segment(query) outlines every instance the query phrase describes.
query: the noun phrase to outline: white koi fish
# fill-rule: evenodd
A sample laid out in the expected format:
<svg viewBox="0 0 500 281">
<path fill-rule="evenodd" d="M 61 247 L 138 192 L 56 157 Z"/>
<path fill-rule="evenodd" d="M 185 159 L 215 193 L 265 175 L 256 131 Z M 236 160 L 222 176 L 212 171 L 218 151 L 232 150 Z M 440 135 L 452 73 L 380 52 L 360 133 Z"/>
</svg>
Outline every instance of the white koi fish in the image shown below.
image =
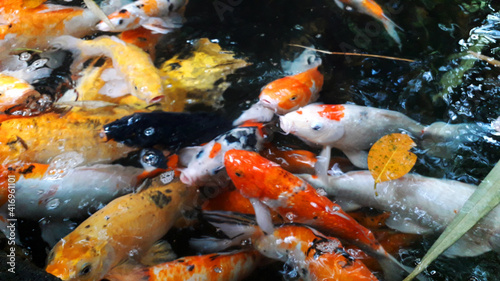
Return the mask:
<svg viewBox="0 0 500 281">
<path fill-rule="evenodd" d="M 185 7 L 188 1 L 186 0 L 139 0 L 124 6 L 120 9 L 107 16 L 116 29 L 112 30 L 104 21 L 97 24 L 97 29 L 104 31 L 124 31 L 143 27 L 151 30 L 157 33 L 168 33 L 171 29 L 182 26 L 182 16 L 176 12 Z"/>
</svg>

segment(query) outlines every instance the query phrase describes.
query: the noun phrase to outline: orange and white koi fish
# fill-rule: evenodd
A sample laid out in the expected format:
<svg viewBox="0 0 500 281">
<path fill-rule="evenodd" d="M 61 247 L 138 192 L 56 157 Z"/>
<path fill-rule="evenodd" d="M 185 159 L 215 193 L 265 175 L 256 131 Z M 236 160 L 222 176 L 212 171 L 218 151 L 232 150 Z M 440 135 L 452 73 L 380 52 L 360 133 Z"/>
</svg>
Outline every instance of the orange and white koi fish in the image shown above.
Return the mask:
<svg viewBox="0 0 500 281">
<path fill-rule="evenodd" d="M 83 155 L 84 160 L 81 164 L 107 163 L 125 156 L 133 150 L 120 143 L 102 141 L 99 135 L 103 125 L 130 114 L 130 109 L 114 108 L 107 107 L 98 109 L 80 110 L 72 110 L 64 114 L 50 113 L 28 118 L 11 119 L 2 122 L 0 128 L 0 164 L 14 164 L 18 162 L 48 164 L 54 156 L 61 155 L 61 151 L 76 152 Z"/>
<path fill-rule="evenodd" d="M 367 152 L 364 152 L 374 143 L 384 135 L 405 130 L 417 136 L 421 135 L 424 129 L 422 125 L 401 113 L 387 110 L 347 104 L 338 105 L 316 104 L 311 104 L 280 117 L 280 127 L 286 133 L 290 133 L 298 137 L 309 144 L 318 145 L 328 148 L 327 156 L 330 153 L 329 148 L 333 147 L 341 150 L 356 167 L 367 168 Z"/>
<path fill-rule="evenodd" d="M 375 1 L 371 0 L 334 0 L 338 7 L 343 8 L 346 6 L 352 7 L 356 11 L 360 13 L 365 14 L 377 20 L 382 23 L 387 32 L 393 39 L 398 45 L 401 49 L 401 41 L 396 31 L 396 28 L 403 30 L 398 26 L 388 17 L 384 13 L 381 7 Z"/>
<path fill-rule="evenodd" d="M 157 102 L 164 98 L 162 81 L 158 70 L 154 65 L 149 55 L 137 46 L 126 43 L 114 36 L 101 36 L 92 40 L 83 40 L 70 36 L 61 36 L 51 41 L 52 46 L 70 50 L 76 56 L 80 58 L 80 62 L 89 57 L 105 56 L 111 58 L 113 64 L 113 68 L 107 69 L 102 73 L 101 78 L 107 83 L 100 91 L 100 93 L 115 97 L 129 93 L 144 101 L 151 103 Z M 134 58 L 132 62 L 129 58 Z"/>
<path fill-rule="evenodd" d="M 254 271 L 262 258 L 261 254 L 257 250 L 249 251 L 242 251 L 230 253 L 220 253 L 197 256 L 191 256 L 183 257 L 173 261 L 160 264 L 144 269 L 136 269 L 132 268 L 128 269 L 126 264 L 118 273 L 115 269 L 109 274 L 105 276 L 106 280 L 115 281 L 138 281 L 142 280 L 146 281 L 181 280 L 227 281 L 235 281 L 242 280 Z"/>
<path fill-rule="evenodd" d="M 357 171 L 338 176 L 328 177 L 327 185 L 319 180 L 306 175 L 304 177 L 316 188 L 321 188 L 330 196 L 334 196 L 339 205 L 348 210 L 352 210 L 362 207 L 369 207 L 385 211 L 391 212 L 391 216 L 384 222 L 388 227 L 405 233 L 425 235 L 439 233 L 446 228 L 467 200 L 478 187 L 453 180 L 439 179 L 426 177 L 415 174 L 408 174 L 400 178 L 377 185 L 378 197 L 373 191 L 374 180 L 369 171 Z M 492 250 L 500 251 L 500 207 L 496 207 L 474 227 L 443 253 L 448 257 L 463 256 L 476 256 Z"/>
<path fill-rule="evenodd" d="M 256 210 L 257 220 L 264 231 L 268 233 L 272 233 L 272 227 L 269 223 L 269 213 L 262 204 L 276 211 L 288 221 L 307 224 L 333 235 L 351 242 L 370 254 L 378 257 L 388 280 L 399 280 L 406 269 L 393 257 L 387 253 L 375 238 L 372 232 L 359 224 L 341 209 L 339 205 L 335 204 L 326 197 L 317 193 L 315 189 L 305 181 L 284 170 L 277 164 L 268 160 L 253 152 L 231 150 L 226 153 L 225 160 L 226 171 L 236 187 L 245 197 L 250 198 Z"/>
<path fill-rule="evenodd" d="M 164 186 L 159 177 L 153 179 L 153 185 L 141 193 L 125 195 L 114 200 L 79 225 L 75 230 L 65 237 L 54 247 L 49 255 L 46 271 L 64 280 L 99 280 L 114 267 L 129 258 L 142 258 L 149 248 L 169 230 L 177 218 L 181 216 L 182 212 L 196 201 L 196 190 L 188 187 L 178 181 L 173 182 Z"/>
<path fill-rule="evenodd" d="M 36 114 L 44 110 L 37 104 L 41 97 L 40 93 L 34 89 L 34 87 L 24 80 L 0 73 L 0 114 L 17 115 L 27 115 Z"/>
<path fill-rule="evenodd" d="M 337 238 L 326 236 L 319 232 L 306 226 L 294 225 L 286 225 L 275 228 L 271 233 L 266 234 L 251 220 L 243 216 L 222 212 L 205 212 L 203 217 L 230 237 L 235 237 L 231 244 L 237 243 L 243 240 L 250 239 L 252 244 L 260 253 L 269 258 L 285 262 L 293 268 L 290 274 L 297 275 L 303 280 L 322 280 L 326 281 L 347 280 L 378 280 L 364 264 L 350 256 L 344 249 L 341 243 Z M 192 241 L 194 246 L 201 245 L 203 238 Z"/>
<path fill-rule="evenodd" d="M 177 12 L 185 7 L 188 1 L 186 0 L 139 0 L 126 5 L 117 11 L 107 16 L 116 29 L 112 30 L 105 22 L 101 22 L 97 25 L 97 29 L 104 31 L 124 31 L 143 27 L 151 30 L 157 33 L 166 33 L 173 28 L 178 27 L 182 24 L 182 18 Z"/>
<path fill-rule="evenodd" d="M 264 139 L 264 134 L 261 123 L 250 123 L 252 124 L 235 128 L 225 133 L 218 136 L 208 143 L 202 146 L 184 148 L 179 153 L 179 157 L 180 163 L 187 167 L 180 169 L 181 173 L 180 179 L 184 183 L 190 185 L 205 185 L 210 184 L 218 186 L 224 186 L 229 180 L 224 170 L 224 156 L 227 151 L 234 149 L 257 151 L 261 150 Z"/>
<path fill-rule="evenodd" d="M 95 25 L 99 20 L 97 16 L 89 10 L 78 7 L 71 7 L 59 5 L 45 4 L 41 4 L 42 1 L 33 7 L 24 5 L 23 1 L 0 1 L 0 9 L 2 13 L 0 20 L 0 53 L 7 51 L 13 48 L 46 48 L 50 39 L 63 35 L 71 35 L 81 37 L 86 35 L 91 32 Z"/>
<path fill-rule="evenodd" d="M 329 158 L 331 147 L 340 149 L 356 167 L 367 168 L 367 150 L 379 139 L 385 135 L 400 132 L 405 132 L 421 140 L 422 144 L 429 154 L 441 157 L 448 157 L 461 145 L 475 135 L 483 135 L 494 129 L 490 125 L 478 123 L 447 124 L 443 122 L 435 122 L 427 127 L 399 112 L 388 110 L 349 104 L 330 105 L 326 104 L 311 104 L 280 117 L 280 127 L 286 133 L 291 133 L 311 145 L 321 146 L 325 148 L 322 155 L 325 160 Z M 327 167 L 322 168 L 325 164 L 321 162 L 320 168 L 326 172 Z"/>
<path fill-rule="evenodd" d="M 270 83 L 263 88 L 259 97 L 259 101 L 241 115 L 233 124 L 236 125 L 248 120 L 255 120 L 261 122 L 265 122 L 270 120 L 274 113 L 282 115 L 297 109 L 317 100 L 323 85 L 324 79 L 323 75 L 319 72 L 317 66 L 298 74 L 281 78 Z"/>
</svg>

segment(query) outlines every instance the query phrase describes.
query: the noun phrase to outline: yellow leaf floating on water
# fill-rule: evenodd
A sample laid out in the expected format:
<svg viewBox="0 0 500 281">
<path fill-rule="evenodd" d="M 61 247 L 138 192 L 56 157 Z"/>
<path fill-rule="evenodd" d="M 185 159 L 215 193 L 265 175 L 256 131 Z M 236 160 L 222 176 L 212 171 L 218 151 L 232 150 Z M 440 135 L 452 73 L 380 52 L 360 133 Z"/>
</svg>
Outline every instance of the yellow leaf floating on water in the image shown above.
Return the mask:
<svg viewBox="0 0 500 281">
<path fill-rule="evenodd" d="M 208 38 L 201 38 L 194 44 L 194 49 L 189 57 L 185 59 L 176 56 L 164 62 L 160 68 L 161 75 L 165 77 L 164 84 L 167 96 L 179 89 L 185 90 L 186 96 L 186 104 L 201 103 L 213 107 L 219 107 L 222 100 L 222 93 L 229 87 L 230 83 L 225 81 L 228 75 L 232 74 L 235 70 L 250 65 L 245 60 L 234 58 L 234 52 L 222 50 L 218 44 L 210 42 Z"/>
<path fill-rule="evenodd" d="M 409 150 L 416 145 L 412 139 L 408 135 L 396 133 L 387 135 L 378 140 L 371 148 L 368 155 L 368 167 L 375 181 L 375 189 L 377 183 L 379 183 L 399 178 L 405 175 L 412 169 L 416 162 L 417 156 Z"/>
</svg>

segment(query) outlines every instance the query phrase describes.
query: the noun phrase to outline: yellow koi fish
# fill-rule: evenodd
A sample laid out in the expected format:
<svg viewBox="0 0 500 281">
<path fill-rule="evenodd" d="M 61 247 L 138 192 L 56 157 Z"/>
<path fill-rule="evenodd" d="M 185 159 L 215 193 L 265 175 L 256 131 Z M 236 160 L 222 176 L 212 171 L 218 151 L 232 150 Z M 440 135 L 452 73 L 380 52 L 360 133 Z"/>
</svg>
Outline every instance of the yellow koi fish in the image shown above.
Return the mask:
<svg viewBox="0 0 500 281">
<path fill-rule="evenodd" d="M 64 280 L 100 280 L 114 267 L 131 257 L 140 258 L 169 230 L 185 208 L 195 202 L 197 190 L 194 188 L 190 188 L 178 181 L 165 185 L 161 181 L 161 176 L 153 180 L 152 186 L 140 193 L 125 195 L 114 200 L 79 225 L 75 230 L 65 237 L 54 247 L 49 255 L 46 271 Z"/>
<path fill-rule="evenodd" d="M 134 45 L 126 43 L 114 36 L 101 36 L 92 40 L 83 40 L 70 36 L 60 36 L 51 42 L 52 45 L 72 51 L 75 56 L 80 56 L 82 60 L 91 57 L 105 56 L 110 58 L 113 63 L 113 68 L 105 71 L 100 77 L 108 83 L 101 90 L 105 94 L 114 96 L 129 93 L 149 103 L 154 103 L 159 101 L 164 98 L 162 81 L 158 70 L 154 65 L 149 55 L 140 48 Z"/>
</svg>

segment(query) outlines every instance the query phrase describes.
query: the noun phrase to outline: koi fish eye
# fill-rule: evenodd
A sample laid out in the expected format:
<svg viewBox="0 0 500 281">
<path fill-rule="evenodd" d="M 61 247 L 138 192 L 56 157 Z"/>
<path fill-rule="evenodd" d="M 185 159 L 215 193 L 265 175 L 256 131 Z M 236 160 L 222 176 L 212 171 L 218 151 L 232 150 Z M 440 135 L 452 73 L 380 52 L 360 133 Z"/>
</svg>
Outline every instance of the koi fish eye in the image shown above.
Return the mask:
<svg viewBox="0 0 500 281">
<path fill-rule="evenodd" d="M 237 177 L 241 177 L 244 175 L 240 172 L 235 172 L 235 174 Z"/>
<path fill-rule="evenodd" d="M 317 131 L 318 131 L 322 129 L 323 125 L 324 124 L 318 123 L 314 124 L 310 127 L 314 130 Z"/>
<path fill-rule="evenodd" d="M 91 264 L 87 263 L 85 264 L 84 264 L 82 268 L 79 272 L 79 276 L 84 276 L 90 273 L 92 269 L 92 268 Z"/>
<path fill-rule="evenodd" d="M 297 96 L 296 95 L 292 97 L 291 96 L 290 101 L 293 101 L 297 99 Z"/>
</svg>

